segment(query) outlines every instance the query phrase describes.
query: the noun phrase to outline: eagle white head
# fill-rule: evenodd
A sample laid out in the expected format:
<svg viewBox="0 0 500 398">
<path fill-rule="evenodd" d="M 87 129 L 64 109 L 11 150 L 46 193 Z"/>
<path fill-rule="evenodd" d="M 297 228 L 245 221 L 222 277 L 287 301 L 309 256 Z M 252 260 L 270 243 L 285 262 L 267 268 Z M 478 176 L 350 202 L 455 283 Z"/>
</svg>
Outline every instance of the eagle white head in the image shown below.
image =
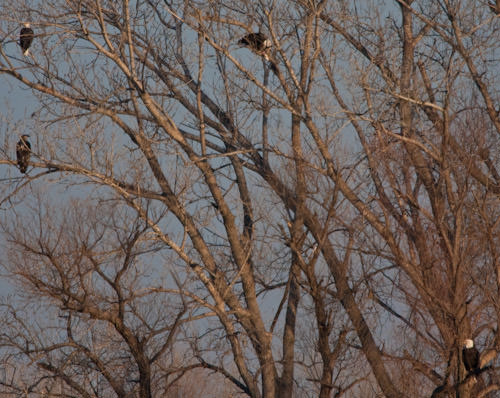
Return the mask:
<svg viewBox="0 0 500 398">
<path fill-rule="evenodd" d="M 464 347 L 468 349 L 472 348 L 474 347 L 474 343 L 472 339 L 468 339 L 464 340 Z"/>
<path fill-rule="evenodd" d="M 23 24 L 25 26 L 23 27 L 29 28 L 31 26 L 29 22 L 27 22 Z"/>
</svg>

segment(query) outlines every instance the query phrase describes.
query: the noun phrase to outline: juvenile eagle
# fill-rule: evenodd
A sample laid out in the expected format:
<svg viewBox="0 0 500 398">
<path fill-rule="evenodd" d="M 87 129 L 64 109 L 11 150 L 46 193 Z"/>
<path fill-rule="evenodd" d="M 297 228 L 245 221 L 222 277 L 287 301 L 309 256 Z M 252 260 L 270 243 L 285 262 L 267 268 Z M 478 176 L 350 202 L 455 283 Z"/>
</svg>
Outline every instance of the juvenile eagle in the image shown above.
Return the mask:
<svg viewBox="0 0 500 398">
<path fill-rule="evenodd" d="M 30 27 L 30 23 L 25 23 L 23 28 L 21 29 L 20 33 L 19 44 L 23 51 L 23 55 L 27 56 L 29 52 L 29 48 L 33 40 L 34 36 L 34 32 Z"/>
<path fill-rule="evenodd" d="M 28 165 L 31 152 L 31 143 L 26 139 L 30 136 L 25 134 L 21 136 L 21 138 L 16 145 L 16 150 L 17 164 L 19 168 L 22 173 L 26 173 Z"/>
<path fill-rule="evenodd" d="M 465 368 L 468 373 L 477 374 L 479 373 L 479 363 L 480 357 L 479 352 L 475 346 L 473 340 L 467 338 L 464 342 L 462 353 L 462 357 Z"/>
</svg>

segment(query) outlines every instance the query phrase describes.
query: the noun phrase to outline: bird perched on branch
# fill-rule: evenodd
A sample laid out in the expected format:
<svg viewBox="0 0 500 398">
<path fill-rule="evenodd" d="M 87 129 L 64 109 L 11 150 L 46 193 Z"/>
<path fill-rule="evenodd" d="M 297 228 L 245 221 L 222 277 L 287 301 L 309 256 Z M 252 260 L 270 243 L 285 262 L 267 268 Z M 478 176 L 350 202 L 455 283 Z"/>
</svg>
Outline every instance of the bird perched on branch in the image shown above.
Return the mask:
<svg viewBox="0 0 500 398">
<path fill-rule="evenodd" d="M 272 43 L 270 39 L 266 37 L 262 32 L 258 32 L 256 33 L 251 33 L 246 35 L 239 40 L 238 43 L 240 45 L 248 48 L 255 53 L 263 57 L 268 62 L 271 69 L 276 73 L 278 72 L 276 63 L 271 57 L 270 51 L 272 47 Z"/>
<path fill-rule="evenodd" d="M 272 46 L 271 40 L 266 37 L 262 32 L 258 32 L 256 33 L 252 33 L 248 34 L 241 38 L 238 42 L 239 45 L 246 47 L 257 54 L 263 56 L 269 62 L 269 51 Z"/>
<path fill-rule="evenodd" d="M 31 145 L 28 139 L 29 135 L 23 134 L 16 145 L 16 150 L 17 164 L 19 168 L 22 173 L 26 173 L 29 162 L 31 151 Z"/>
<path fill-rule="evenodd" d="M 480 356 L 479 352 L 475 346 L 472 339 L 465 339 L 462 353 L 462 357 L 465 368 L 468 373 L 475 375 L 479 374 L 480 368 L 479 366 L 480 362 Z"/>
<path fill-rule="evenodd" d="M 21 29 L 20 33 L 19 44 L 21 47 L 23 51 L 23 55 L 27 56 L 29 53 L 29 48 L 34 38 L 34 32 L 32 28 L 31 30 L 30 23 L 25 23 L 23 28 Z"/>
</svg>

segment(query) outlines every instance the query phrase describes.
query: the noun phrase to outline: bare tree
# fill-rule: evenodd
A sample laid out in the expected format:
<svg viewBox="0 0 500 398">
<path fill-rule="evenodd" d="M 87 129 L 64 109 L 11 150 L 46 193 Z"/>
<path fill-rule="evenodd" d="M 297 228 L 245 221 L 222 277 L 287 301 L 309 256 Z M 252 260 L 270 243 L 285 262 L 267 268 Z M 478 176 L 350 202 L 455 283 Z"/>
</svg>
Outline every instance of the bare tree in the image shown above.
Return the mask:
<svg viewBox="0 0 500 398">
<path fill-rule="evenodd" d="M 497 374 L 500 273 L 497 259 L 500 179 L 498 172 L 498 69 L 499 20 L 487 1 L 324 1 L 160 1 L 50 0 L 39 5 L 5 0 L 0 7 L 2 41 L 0 73 L 33 92 L 33 120 L 22 124 L 9 120 L 0 161 L 8 171 L 2 185 L 3 224 L 9 256 L 2 262 L 7 273 L 29 293 L 29 304 L 23 312 L 15 301 L 5 308 L 12 318 L 2 331 L 6 363 L 21 359 L 29 371 L 27 384 L 11 376 L 10 391 L 20 393 L 22 384 L 39 394 L 53 380 L 79 396 L 160 396 L 176 377 L 187 378 L 200 367 L 224 377 L 238 392 L 249 397 L 332 396 L 486 396 L 500 389 Z M 11 145 L 31 126 L 32 151 L 26 176 L 19 176 Z M 37 332 L 38 324 L 26 321 L 34 303 L 45 311 L 59 309 L 61 317 L 51 323 L 58 338 Z M 479 374 L 468 374 L 462 364 L 461 344 L 472 337 L 482 352 Z M 30 22 L 35 34 L 28 57 L 21 54 L 17 36 L 23 22 Z M 266 45 L 237 46 L 240 37 L 258 31 Z M 174 351 L 188 355 L 182 367 L 171 361 Z M 53 205 L 66 209 L 65 216 L 53 216 Z"/>
</svg>

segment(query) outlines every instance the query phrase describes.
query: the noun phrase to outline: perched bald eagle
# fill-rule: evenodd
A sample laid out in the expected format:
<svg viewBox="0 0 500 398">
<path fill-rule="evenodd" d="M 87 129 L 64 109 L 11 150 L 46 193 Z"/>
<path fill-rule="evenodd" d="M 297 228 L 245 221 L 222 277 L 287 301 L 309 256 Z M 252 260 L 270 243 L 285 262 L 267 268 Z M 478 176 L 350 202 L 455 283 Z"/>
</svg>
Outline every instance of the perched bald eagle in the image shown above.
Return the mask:
<svg viewBox="0 0 500 398">
<path fill-rule="evenodd" d="M 241 38 L 238 42 L 239 45 L 247 47 L 259 55 L 263 56 L 267 60 L 269 61 L 269 51 L 272 45 L 271 41 L 261 32 L 253 33 L 248 34 Z"/>
<path fill-rule="evenodd" d="M 30 24 L 29 23 L 25 23 L 23 28 L 21 29 L 20 34 L 19 44 L 21 47 L 23 51 L 23 55 L 27 56 L 29 52 L 29 48 L 33 40 L 34 36 L 34 31 L 30 28 Z"/>
<path fill-rule="evenodd" d="M 22 173 L 26 173 L 28 165 L 31 152 L 31 143 L 26 139 L 30 136 L 25 134 L 21 136 L 21 139 L 17 142 L 16 149 L 17 163 L 19 168 Z"/>
<path fill-rule="evenodd" d="M 462 357 L 465 368 L 468 373 L 479 374 L 479 369 L 480 371 L 479 365 L 480 357 L 479 352 L 475 346 L 474 348 L 474 342 L 470 339 L 465 339 L 462 353 Z"/>
</svg>

